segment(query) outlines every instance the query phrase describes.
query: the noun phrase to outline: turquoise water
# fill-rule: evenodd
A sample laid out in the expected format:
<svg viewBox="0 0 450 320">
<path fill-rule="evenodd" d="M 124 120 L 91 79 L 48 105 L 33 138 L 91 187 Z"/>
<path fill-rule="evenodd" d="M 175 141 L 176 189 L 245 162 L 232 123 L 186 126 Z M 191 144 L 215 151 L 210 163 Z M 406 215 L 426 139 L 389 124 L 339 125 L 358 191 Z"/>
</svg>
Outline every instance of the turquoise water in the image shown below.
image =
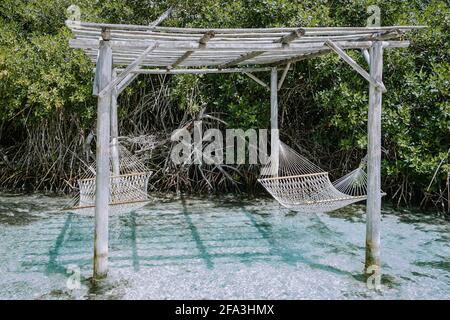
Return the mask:
<svg viewBox="0 0 450 320">
<path fill-rule="evenodd" d="M 110 217 L 110 273 L 107 281 L 98 286 L 92 286 L 88 279 L 92 272 L 93 217 L 55 211 L 66 203 L 67 199 L 40 195 L 25 196 L 3 195 L 0 200 L 0 299 L 241 299 L 353 299 L 450 299 L 450 251 L 449 222 L 436 216 L 384 210 L 382 222 L 382 241 L 383 279 L 381 291 L 368 290 L 361 274 L 363 269 L 365 225 L 364 205 L 354 205 L 329 214 L 303 214 L 282 209 L 273 199 L 263 198 L 221 197 L 185 198 L 175 195 L 159 197 L 135 212 Z M 67 283 L 73 275 L 68 269 L 79 268 L 81 284 L 79 288 L 68 287 Z"/>
</svg>

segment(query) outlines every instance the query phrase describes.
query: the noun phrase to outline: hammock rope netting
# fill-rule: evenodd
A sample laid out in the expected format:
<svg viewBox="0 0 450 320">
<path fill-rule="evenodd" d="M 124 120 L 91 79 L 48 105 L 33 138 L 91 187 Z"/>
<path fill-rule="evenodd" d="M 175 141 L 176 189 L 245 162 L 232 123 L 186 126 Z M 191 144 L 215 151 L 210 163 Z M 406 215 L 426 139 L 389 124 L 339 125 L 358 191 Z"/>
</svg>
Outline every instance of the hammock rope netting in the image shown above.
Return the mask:
<svg viewBox="0 0 450 320">
<path fill-rule="evenodd" d="M 326 212 L 335 210 L 367 198 L 367 175 L 365 170 L 367 163 L 367 157 L 364 158 L 356 169 L 332 183 L 328 173 L 280 141 L 278 151 L 278 157 L 271 156 L 269 162 L 262 167 L 259 183 L 284 207 L 304 212 Z M 145 205 L 149 200 L 147 189 L 151 173 L 139 159 L 118 143 L 119 163 L 119 174 L 113 174 L 113 159 L 110 160 L 110 195 L 109 204 L 111 213 L 121 213 L 134 211 Z M 93 213 L 95 208 L 96 170 L 95 162 L 87 166 L 85 174 L 78 179 L 78 193 L 64 209 L 81 213 Z"/>
<path fill-rule="evenodd" d="M 279 157 L 272 156 L 270 160 L 261 170 L 261 176 L 258 180 L 265 189 L 282 205 L 287 208 L 305 212 L 326 212 L 335 210 L 356 202 L 367 199 L 367 175 L 365 171 L 367 160 L 366 156 L 361 162 L 358 168 L 337 180 L 331 183 L 328 173 L 280 141 L 279 148 Z"/>
<path fill-rule="evenodd" d="M 117 147 L 119 155 L 119 174 L 113 174 L 113 160 L 110 158 L 110 185 L 109 204 L 111 213 L 115 213 L 130 212 L 136 210 L 146 204 L 149 200 L 147 189 L 149 180 L 151 173 L 139 159 L 118 143 Z M 78 190 L 77 194 L 66 207 L 65 210 L 74 211 L 81 213 L 93 213 L 95 208 L 96 170 L 95 162 L 86 166 L 86 172 L 77 180 Z"/>
</svg>

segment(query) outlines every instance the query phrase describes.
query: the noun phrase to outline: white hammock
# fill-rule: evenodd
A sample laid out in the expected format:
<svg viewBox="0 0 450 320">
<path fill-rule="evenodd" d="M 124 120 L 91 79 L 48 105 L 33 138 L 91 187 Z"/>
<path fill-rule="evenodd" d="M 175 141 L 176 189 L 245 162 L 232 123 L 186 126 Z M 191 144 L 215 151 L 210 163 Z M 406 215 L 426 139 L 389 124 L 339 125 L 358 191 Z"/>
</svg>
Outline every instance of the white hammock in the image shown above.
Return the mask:
<svg viewBox="0 0 450 320">
<path fill-rule="evenodd" d="M 359 167 L 345 176 L 332 183 L 329 178 L 328 172 L 326 172 L 280 141 L 278 162 L 272 160 L 262 168 L 261 176 L 258 180 L 269 193 L 282 205 L 288 208 L 298 210 L 304 212 L 325 212 L 332 211 L 367 198 L 367 175 L 364 169 L 366 165 L 366 158 L 364 158 Z"/>
<path fill-rule="evenodd" d="M 110 165 L 110 189 L 109 204 L 111 213 L 116 213 L 130 212 L 139 208 L 146 204 L 149 199 L 147 191 L 148 183 L 151 173 L 139 159 L 128 151 L 125 147 L 118 145 L 119 161 L 119 168 L 120 174 L 113 175 L 112 170 L 113 164 L 111 158 Z M 64 210 L 75 211 L 81 213 L 93 213 L 95 206 L 96 172 L 95 163 L 87 166 L 87 171 L 78 181 L 78 193 L 67 206 Z"/>
</svg>

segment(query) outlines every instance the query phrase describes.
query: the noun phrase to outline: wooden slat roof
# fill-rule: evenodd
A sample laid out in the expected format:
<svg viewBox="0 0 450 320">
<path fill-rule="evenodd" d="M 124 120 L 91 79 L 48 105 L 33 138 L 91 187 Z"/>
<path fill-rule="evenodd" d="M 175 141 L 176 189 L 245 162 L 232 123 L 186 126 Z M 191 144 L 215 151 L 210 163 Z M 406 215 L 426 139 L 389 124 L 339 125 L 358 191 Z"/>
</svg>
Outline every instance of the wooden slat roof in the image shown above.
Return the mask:
<svg viewBox="0 0 450 320">
<path fill-rule="evenodd" d="M 344 49 L 352 48 L 357 49 L 369 48 L 374 40 L 385 41 L 386 47 L 408 47 L 408 42 L 404 41 L 404 34 L 413 29 L 422 28 L 418 26 L 360 27 L 283 28 L 235 29 L 213 29 L 156 27 L 136 25 L 106 24 L 72 21 L 67 21 L 66 25 L 72 30 L 74 37 L 70 42 L 71 47 L 83 49 L 93 62 L 97 60 L 98 48 L 103 30 L 108 29 L 110 36 L 110 41 L 113 52 L 113 60 L 115 65 L 129 65 L 150 46 L 156 43 L 157 47 L 149 53 L 140 65 L 142 67 L 161 67 L 165 68 L 186 67 L 202 68 L 207 67 L 224 68 L 242 66 L 249 66 L 278 65 L 320 55 L 331 50 L 325 45 L 326 40 L 331 40 Z"/>
</svg>

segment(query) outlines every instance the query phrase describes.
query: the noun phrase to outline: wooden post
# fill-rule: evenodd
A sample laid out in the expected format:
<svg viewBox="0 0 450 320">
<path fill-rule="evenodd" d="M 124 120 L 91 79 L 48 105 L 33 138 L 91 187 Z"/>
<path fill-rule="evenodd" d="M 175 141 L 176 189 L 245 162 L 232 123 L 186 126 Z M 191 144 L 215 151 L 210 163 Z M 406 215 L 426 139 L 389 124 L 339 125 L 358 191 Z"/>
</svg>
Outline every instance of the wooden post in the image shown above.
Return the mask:
<svg viewBox="0 0 450 320">
<path fill-rule="evenodd" d="M 271 145 L 272 173 L 274 176 L 278 176 L 279 158 L 279 141 L 278 118 L 278 99 L 277 95 L 278 91 L 278 83 L 277 68 L 272 66 L 271 71 L 271 83 L 270 87 L 271 95 Z"/>
<path fill-rule="evenodd" d="M 111 147 L 112 169 L 114 176 L 120 175 L 120 162 L 119 158 L 118 137 L 119 133 L 118 128 L 118 119 L 117 102 L 117 98 L 118 94 L 116 88 L 113 88 L 111 95 L 111 135 Z M 117 76 L 117 72 L 114 68 L 112 76 L 114 80 Z"/>
<path fill-rule="evenodd" d="M 370 82 L 369 99 L 368 124 L 368 172 L 366 234 L 366 254 L 365 263 L 366 273 L 375 273 L 380 276 L 381 265 L 380 256 L 380 234 L 381 212 L 381 117 L 382 95 L 381 88 Z M 381 42 L 375 42 L 370 50 L 370 75 L 376 80 L 381 83 L 382 82 L 383 60 L 383 47 Z"/>
<path fill-rule="evenodd" d="M 106 277 L 108 269 L 108 216 L 110 172 L 109 167 L 110 122 L 111 93 L 98 97 L 97 120 L 97 136 L 96 159 L 97 164 L 96 181 L 95 208 L 95 224 L 94 247 L 94 258 L 93 279 L 96 280 Z M 100 43 L 98 62 L 99 66 L 97 69 L 99 73 L 97 78 L 100 91 L 110 83 L 112 76 L 112 50 L 109 41 L 109 37 L 103 37 Z"/>
</svg>

